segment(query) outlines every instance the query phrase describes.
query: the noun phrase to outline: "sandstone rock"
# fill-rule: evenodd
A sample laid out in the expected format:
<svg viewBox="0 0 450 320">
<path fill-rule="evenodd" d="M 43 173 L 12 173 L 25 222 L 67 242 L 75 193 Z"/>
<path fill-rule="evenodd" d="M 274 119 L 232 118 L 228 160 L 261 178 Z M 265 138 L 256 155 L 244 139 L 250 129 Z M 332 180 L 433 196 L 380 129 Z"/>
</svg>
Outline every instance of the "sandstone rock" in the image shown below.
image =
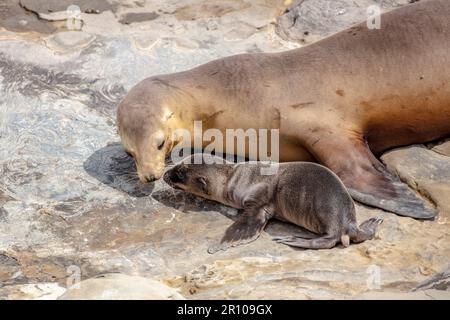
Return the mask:
<svg viewBox="0 0 450 320">
<path fill-rule="evenodd" d="M 432 150 L 443 155 L 450 157 L 450 140 L 448 140 L 446 141 L 441 143 L 433 147 Z"/>
<path fill-rule="evenodd" d="M 55 31 L 56 29 L 53 25 L 39 20 L 36 16 L 27 14 L 27 11 L 21 7 L 18 0 L 3 0 L 0 4 L 0 27 L 16 32 L 36 32 L 45 34 L 49 34 Z"/>
<path fill-rule="evenodd" d="M 110 274 L 108 275 L 100 276 L 96 278 L 85 280 L 69 288 L 59 299 L 62 300 L 181 300 L 185 298 L 175 290 L 157 281 L 141 277 L 118 274 Z"/>
<path fill-rule="evenodd" d="M 355 299 L 366 300 L 450 300 L 450 291 L 446 291 L 438 290 L 431 289 L 431 290 L 420 291 L 414 292 L 401 293 L 397 292 L 371 292 L 360 295 Z"/>
<path fill-rule="evenodd" d="M 20 0 L 20 4 L 25 8 L 30 11 L 32 11 L 39 15 L 52 13 L 66 11 L 69 6 L 74 5 L 78 6 L 82 12 L 91 13 L 98 13 L 109 10 L 114 11 L 117 7 L 113 1 L 103 0 Z"/>
<path fill-rule="evenodd" d="M 382 156 L 382 160 L 387 164 L 387 168 L 392 172 L 397 175 L 411 187 L 420 193 L 432 200 L 437 206 L 441 214 L 440 221 L 446 221 L 450 216 L 450 187 L 448 183 L 450 180 L 450 166 L 449 157 L 444 155 L 439 154 L 422 146 L 413 146 L 406 148 L 402 148 L 388 152 Z"/>
<path fill-rule="evenodd" d="M 436 274 L 430 278 L 426 280 L 417 286 L 414 290 L 415 291 L 432 289 L 441 290 L 445 290 L 450 291 L 450 266 L 443 271 Z"/>
<path fill-rule="evenodd" d="M 46 43 L 48 47 L 56 52 L 62 53 L 69 52 L 78 51 L 88 46 L 95 40 L 95 36 L 85 32 L 79 31 L 69 31 L 65 32 L 60 32 L 46 39 Z"/>
<path fill-rule="evenodd" d="M 197 49 L 199 48 L 199 44 L 197 41 L 186 38 L 178 37 L 172 39 L 176 44 L 178 48 L 183 49 Z"/>
<path fill-rule="evenodd" d="M 220 17 L 228 13 L 244 9 L 249 7 L 251 5 L 242 0 L 237 0 L 233 1 L 227 0 L 223 1 L 213 0 L 214 1 L 200 2 L 189 5 L 184 6 L 176 10 L 175 15 L 179 20 L 195 20 L 203 18 Z"/>
<path fill-rule="evenodd" d="M 55 300 L 67 290 L 56 283 L 37 283 L 35 284 L 31 284 L 17 285 L 9 286 L 0 292 L 0 300 Z"/>
</svg>

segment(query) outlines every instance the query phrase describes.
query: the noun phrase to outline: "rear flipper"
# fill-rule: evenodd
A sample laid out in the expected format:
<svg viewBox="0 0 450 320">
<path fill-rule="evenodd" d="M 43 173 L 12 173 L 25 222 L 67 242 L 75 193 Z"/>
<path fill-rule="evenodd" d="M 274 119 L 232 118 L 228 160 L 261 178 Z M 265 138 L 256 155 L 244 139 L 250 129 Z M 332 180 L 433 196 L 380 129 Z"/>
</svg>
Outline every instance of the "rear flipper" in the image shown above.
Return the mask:
<svg viewBox="0 0 450 320">
<path fill-rule="evenodd" d="M 362 223 L 358 228 L 355 226 L 354 230 L 351 230 L 349 235 L 342 235 L 341 237 L 328 235 L 320 237 L 306 239 L 298 236 L 288 236 L 274 237 L 273 240 L 279 243 L 282 243 L 290 246 L 308 249 L 329 249 L 334 247 L 339 241 L 346 247 L 348 247 L 350 242 L 359 243 L 371 239 L 375 236 L 378 226 L 383 222 L 383 218 L 378 217 L 376 218 L 372 218 Z"/>
<path fill-rule="evenodd" d="M 433 219 L 437 214 L 436 210 L 425 204 L 425 202 L 395 176 L 389 173 L 382 163 L 373 155 L 364 139 L 355 133 L 356 136 L 352 137 L 347 133 L 335 133 L 333 136 L 321 139 L 310 146 L 311 153 L 322 163 L 328 167 L 339 176 L 349 191 L 352 198 L 360 202 L 392 212 L 402 216 L 412 217 L 418 219 Z"/>
<path fill-rule="evenodd" d="M 291 246 L 296 247 L 307 249 L 329 249 L 334 247 L 338 241 L 338 238 L 335 236 L 327 236 L 329 235 L 321 237 L 312 239 L 306 239 L 295 236 L 277 237 L 273 238 L 276 242 L 284 244 Z"/>
<path fill-rule="evenodd" d="M 383 221 L 383 218 L 379 217 L 375 218 L 372 218 L 365 221 L 355 230 L 351 232 L 350 233 L 350 240 L 355 243 L 360 243 L 364 241 L 372 239 L 375 235 L 378 227 Z"/>
</svg>

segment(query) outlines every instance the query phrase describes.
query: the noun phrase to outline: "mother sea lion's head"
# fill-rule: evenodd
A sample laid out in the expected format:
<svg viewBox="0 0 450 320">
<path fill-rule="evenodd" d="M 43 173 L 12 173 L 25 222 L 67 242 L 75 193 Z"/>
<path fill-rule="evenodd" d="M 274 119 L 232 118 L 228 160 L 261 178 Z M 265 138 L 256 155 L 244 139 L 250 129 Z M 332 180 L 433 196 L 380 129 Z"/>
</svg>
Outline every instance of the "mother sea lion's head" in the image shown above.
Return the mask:
<svg viewBox="0 0 450 320">
<path fill-rule="evenodd" d="M 131 101 L 124 99 L 119 106 L 117 114 L 117 122 L 119 134 L 126 152 L 134 158 L 138 175 L 141 182 L 150 182 L 161 177 L 165 169 L 165 162 L 166 156 L 172 149 L 175 143 L 172 139 L 172 133 L 176 125 L 173 113 L 167 108 L 152 107 L 148 102 L 140 101 Z"/>
</svg>

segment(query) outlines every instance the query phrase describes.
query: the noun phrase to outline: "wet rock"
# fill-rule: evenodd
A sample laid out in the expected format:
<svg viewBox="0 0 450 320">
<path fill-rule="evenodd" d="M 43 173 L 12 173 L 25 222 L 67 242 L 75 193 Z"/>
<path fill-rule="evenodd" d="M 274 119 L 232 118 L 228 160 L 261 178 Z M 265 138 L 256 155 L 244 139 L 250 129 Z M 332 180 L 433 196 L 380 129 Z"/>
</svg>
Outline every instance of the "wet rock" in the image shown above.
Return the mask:
<svg viewBox="0 0 450 320">
<path fill-rule="evenodd" d="M 295 41 L 304 44 L 310 43 L 361 22 L 366 21 L 369 15 L 368 8 L 374 5 L 378 6 L 382 12 L 410 3 L 408 0 L 391 0 L 387 1 L 367 0 L 336 0 L 332 1 L 324 0 L 297 0 L 278 18 L 277 27 L 277 32 L 284 40 Z"/>
<path fill-rule="evenodd" d="M 120 143 L 113 143 L 95 152 L 85 161 L 84 166 L 85 171 L 105 184 L 136 197 L 142 197 L 150 195 L 153 188 L 153 184 L 144 184 L 139 181 L 134 160 L 125 151 Z"/>
<path fill-rule="evenodd" d="M 1 34 L 0 58 L 0 209 L 0 297 L 34 298 L 39 296 L 33 288 L 45 288 L 42 292 L 62 292 L 79 272 L 80 279 L 90 279 L 105 273 L 121 273 L 160 281 L 180 290 L 185 297 L 191 299 L 234 298 L 350 299 L 369 291 L 408 292 L 446 268 L 450 254 L 449 224 L 445 220 L 419 221 L 401 217 L 357 204 L 358 222 L 380 215 L 385 219 L 375 239 L 346 248 L 338 247 L 328 250 L 297 250 L 271 241 L 273 236 L 297 234 L 300 230 L 295 226 L 272 220 L 259 239 L 249 244 L 211 255 L 207 253 L 208 246 L 219 240 L 238 214 L 236 210 L 170 188 L 161 181 L 144 185 L 139 183 L 133 161 L 115 141 L 119 141 L 115 123 L 115 111 L 120 99 L 134 84 L 148 76 L 185 70 L 219 57 L 245 52 L 273 52 L 299 46 L 295 43 L 283 41 L 274 32 L 273 20 L 284 1 L 271 0 L 206 2 L 202 0 L 180 1 L 157 0 L 118 6 L 117 17 L 110 10 L 95 14 L 83 14 L 83 32 L 38 37 L 42 42 L 15 33 Z M 424 157 L 405 164 L 400 171 L 407 173 L 415 167 L 412 181 L 425 181 L 423 195 L 434 182 L 447 183 L 438 168 L 446 168 L 446 156 L 427 149 Z M 119 22 L 120 17 L 131 12 L 158 12 L 159 18 L 126 25 Z M 416 163 L 421 161 L 433 164 L 433 168 Z M 206 5 L 206 13 L 198 9 Z"/>
<path fill-rule="evenodd" d="M 136 276 L 132 276 L 120 274 L 109 274 L 86 280 L 76 284 L 67 290 L 59 299 L 62 300 L 130 300 L 182 300 L 185 298 L 175 290 L 157 281 Z"/>
</svg>

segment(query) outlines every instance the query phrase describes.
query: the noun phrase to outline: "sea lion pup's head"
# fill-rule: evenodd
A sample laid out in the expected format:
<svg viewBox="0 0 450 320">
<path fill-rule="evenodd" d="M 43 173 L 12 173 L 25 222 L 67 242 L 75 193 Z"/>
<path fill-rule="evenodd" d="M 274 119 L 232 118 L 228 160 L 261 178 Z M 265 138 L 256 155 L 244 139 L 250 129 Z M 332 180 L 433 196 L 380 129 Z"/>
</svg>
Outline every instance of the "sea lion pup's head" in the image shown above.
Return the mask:
<svg viewBox="0 0 450 320">
<path fill-rule="evenodd" d="M 172 133 L 178 124 L 174 114 L 170 109 L 163 106 L 158 102 L 147 96 L 145 90 L 141 90 L 138 84 L 137 88 L 133 88 L 120 104 L 117 113 L 117 120 L 118 132 L 126 152 L 134 158 L 138 175 L 141 182 L 150 182 L 160 178 L 164 172 L 166 155 L 170 153 L 175 143 Z"/>
<path fill-rule="evenodd" d="M 233 168 L 233 163 L 227 161 L 222 158 L 213 156 L 198 154 L 186 158 L 165 173 L 163 177 L 164 181 L 171 186 L 204 198 L 221 202 L 223 201 L 223 195 L 230 172 Z"/>
</svg>

